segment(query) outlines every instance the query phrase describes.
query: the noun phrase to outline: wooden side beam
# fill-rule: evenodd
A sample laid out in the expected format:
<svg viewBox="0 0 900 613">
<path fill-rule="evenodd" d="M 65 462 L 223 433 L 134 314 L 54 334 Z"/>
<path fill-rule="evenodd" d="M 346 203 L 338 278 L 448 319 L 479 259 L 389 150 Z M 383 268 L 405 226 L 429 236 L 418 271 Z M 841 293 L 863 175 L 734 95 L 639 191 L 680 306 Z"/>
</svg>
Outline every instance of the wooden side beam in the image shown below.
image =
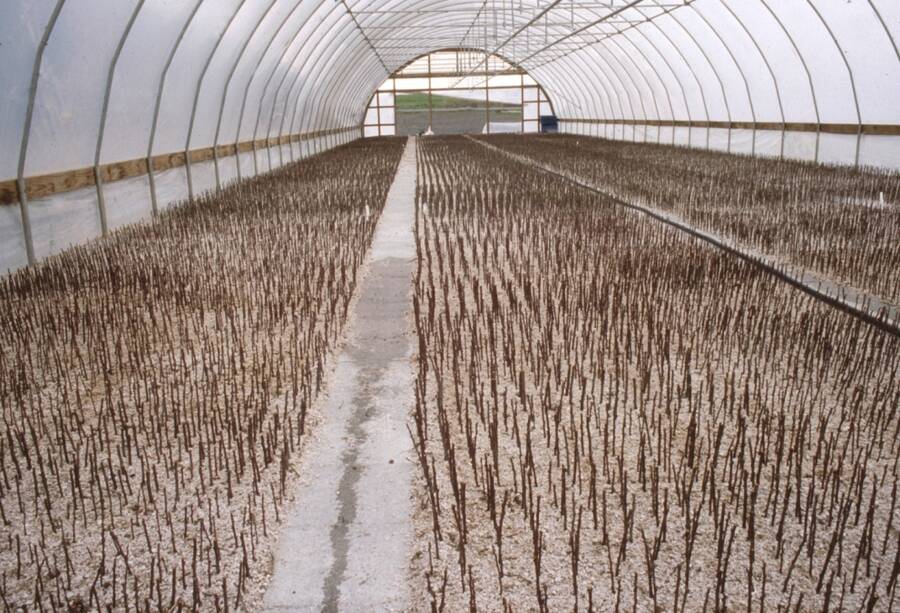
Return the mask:
<svg viewBox="0 0 900 613">
<path fill-rule="evenodd" d="M 866 135 L 895 136 L 900 135 L 900 125 L 892 124 L 810 123 L 789 122 L 785 123 L 772 122 L 712 121 L 664 120 L 606 119 L 560 118 L 559 123 L 641 126 L 655 127 L 733 129 L 763 130 L 784 131 L 855 135 L 860 134 Z"/>
<path fill-rule="evenodd" d="M 96 180 L 93 167 L 87 167 L 30 177 L 25 180 L 28 200 L 31 200 L 87 187 L 94 186 Z M 216 153 L 219 158 L 233 156 L 237 152 L 248 152 L 258 148 L 264 148 L 309 140 L 335 134 L 359 130 L 359 125 L 284 136 L 277 138 L 266 138 L 238 143 L 218 146 Z M 139 158 L 99 166 L 99 172 L 102 183 L 107 183 L 147 174 L 147 158 Z M 157 155 L 152 158 L 152 165 L 155 172 L 186 165 L 184 151 Z M 15 179 L 0 181 L 0 205 L 6 205 L 18 202 Z M 214 156 L 213 147 L 190 150 L 190 163 L 212 160 Z"/>
</svg>

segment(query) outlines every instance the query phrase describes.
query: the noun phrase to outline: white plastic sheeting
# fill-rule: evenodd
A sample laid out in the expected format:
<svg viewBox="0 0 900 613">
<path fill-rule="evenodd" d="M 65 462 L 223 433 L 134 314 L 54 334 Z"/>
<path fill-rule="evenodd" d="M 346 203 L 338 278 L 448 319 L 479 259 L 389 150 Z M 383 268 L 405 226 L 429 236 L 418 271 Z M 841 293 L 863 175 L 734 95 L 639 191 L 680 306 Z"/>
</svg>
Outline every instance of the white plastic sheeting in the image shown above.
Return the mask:
<svg viewBox="0 0 900 613">
<path fill-rule="evenodd" d="M 102 233 L 96 197 L 96 190 L 94 186 L 29 201 L 29 208 L 36 260 L 40 260 L 68 248 L 100 237 Z M 110 230 L 150 219 L 152 211 L 148 176 L 144 175 L 105 184 L 104 188 Z M 0 275 L 26 266 L 28 263 L 19 208 L 15 206 L 0 206 Z M 181 166 L 155 172 L 154 176 L 159 209 L 164 210 L 186 200 L 188 196 L 186 167 Z M 290 161 L 291 151 L 287 144 L 282 148 L 257 149 L 258 165 L 261 173 L 273 170 Z M 192 169 L 195 194 L 214 189 L 216 185 L 213 161 L 192 164 Z M 334 141 L 326 144 L 325 139 L 293 143 L 294 159 L 311 155 L 335 144 L 348 142 L 354 137 L 349 133 L 336 136 Z M 230 156 L 219 160 L 220 175 L 223 185 L 237 179 L 236 156 Z M 239 157 L 244 179 L 254 176 L 253 152 L 244 152 Z"/>
<path fill-rule="evenodd" d="M 626 126 L 614 124 L 600 124 L 562 123 L 559 130 L 564 133 L 638 142 L 658 143 L 697 147 L 739 154 L 786 158 L 838 165 L 858 165 L 867 167 L 900 171 L 900 136 L 866 135 L 835 134 L 772 130 L 762 130 L 710 128 L 674 128 L 666 127 L 640 126 Z M 859 157 L 857 163 L 856 156 L 857 139 L 859 143 Z"/>
<path fill-rule="evenodd" d="M 182 29 L 188 26 L 175 54 L 163 90 L 154 153 L 213 145 L 221 114 L 220 144 L 296 132 L 358 125 L 372 92 L 395 68 L 432 49 L 471 46 L 495 50 L 532 73 L 547 89 L 561 117 L 585 118 L 889 124 L 900 124 L 900 4 L 892 0 L 731 0 L 578 2 L 543 0 L 485 3 L 480 0 L 145 0 L 124 43 L 111 92 L 102 162 L 140 158 L 145 152 L 162 69 Z M 63 0 L 41 64 L 24 175 L 28 176 L 91 165 L 110 60 L 139 0 Z M 2 95 L 7 105 L 0 119 L 0 178 L 14 178 L 36 47 L 59 0 L 11 0 L 0 4 L 0 42 L 3 50 Z M 190 137 L 187 129 L 195 99 L 198 113 Z"/>
<path fill-rule="evenodd" d="M 156 154 L 284 135 L 361 125 L 371 93 L 397 68 L 431 50 L 460 47 L 485 49 L 523 67 L 544 86 L 560 117 L 609 120 L 842 124 L 900 124 L 900 3 L 895 0 L 613 0 L 574 3 L 566 0 L 221 0 L 6 0 L 0 4 L 0 101 L 0 181 L 92 166 L 102 124 L 105 93 L 110 92 L 100 163 L 142 158 Z M 889 165 L 899 157 L 896 138 L 826 134 L 812 143 L 814 159 Z M 810 135 L 757 134 L 748 151 L 771 152 L 773 138 L 788 153 L 808 154 Z M 627 138 L 658 130 L 690 137 L 691 145 L 720 147 L 713 130 L 616 126 Z M 16 235 L 7 232 L 22 216 L 4 208 L 0 218 L 2 253 L 15 249 Z M 111 210 L 126 199 L 111 192 L 107 206 L 111 226 L 130 216 Z M 35 202 L 35 245 L 51 243 L 36 236 L 50 212 Z M 210 186 L 210 175 L 198 164 L 196 191 Z M 219 183 L 237 175 L 237 164 L 219 167 Z M 732 150 L 745 151 L 747 139 L 732 133 Z M 596 125 L 563 124 L 565 130 L 597 131 Z M 38 52 L 41 39 L 48 41 L 42 58 Z M 267 155 L 250 166 L 269 165 Z M 29 107 L 34 110 L 27 132 Z"/>
</svg>

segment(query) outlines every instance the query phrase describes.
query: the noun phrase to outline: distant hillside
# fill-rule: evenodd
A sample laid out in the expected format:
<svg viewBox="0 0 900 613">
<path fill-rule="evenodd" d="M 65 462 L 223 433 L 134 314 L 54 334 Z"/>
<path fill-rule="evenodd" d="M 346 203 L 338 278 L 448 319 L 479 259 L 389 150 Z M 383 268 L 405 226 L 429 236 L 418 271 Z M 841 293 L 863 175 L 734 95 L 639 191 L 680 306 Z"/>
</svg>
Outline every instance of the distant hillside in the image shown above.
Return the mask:
<svg viewBox="0 0 900 613">
<path fill-rule="evenodd" d="M 471 109 L 485 109 L 485 100 L 470 99 L 438 94 L 432 94 L 432 106 L 434 110 Z M 416 92 L 415 93 L 397 94 L 395 100 L 395 108 L 399 111 L 413 111 L 428 110 L 428 93 Z M 491 109 L 501 109 L 520 110 L 521 105 L 495 101 L 491 101 L 490 105 Z"/>
</svg>

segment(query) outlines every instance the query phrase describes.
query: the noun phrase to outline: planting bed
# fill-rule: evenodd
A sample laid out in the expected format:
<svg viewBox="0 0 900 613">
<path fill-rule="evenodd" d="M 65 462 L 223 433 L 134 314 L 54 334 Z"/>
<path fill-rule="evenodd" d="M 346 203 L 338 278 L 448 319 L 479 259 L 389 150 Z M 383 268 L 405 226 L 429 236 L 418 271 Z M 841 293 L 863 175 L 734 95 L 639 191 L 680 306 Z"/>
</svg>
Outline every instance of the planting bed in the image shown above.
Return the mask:
<svg viewBox="0 0 900 613">
<path fill-rule="evenodd" d="M 0 597 L 6 609 L 100 610 L 253 609 L 269 570 L 273 537 L 295 474 L 293 468 L 315 419 L 312 411 L 329 355 L 341 333 L 357 277 L 403 148 L 402 140 L 360 141 L 206 196 L 165 213 L 155 223 L 128 227 L 103 240 L 70 250 L 0 282 L 0 521 Z"/>
<path fill-rule="evenodd" d="M 410 424 L 420 468 L 416 520 L 420 548 L 413 562 L 414 582 L 424 608 L 434 611 L 688 610 L 896 610 L 900 551 L 900 510 L 897 503 L 900 414 L 900 339 L 813 299 L 747 263 L 647 217 L 625 211 L 610 200 L 461 138 L 440 138 L 421 141 L 418 232 L 419 263 L 414 298 L 419 349 L 415 412 Z M 784 173 L 784 211 L 762 201 L 750 183 L 732 183 L 730 206 L 719 206 L 712 189 L 736 171 L 730 161 L 717 166 L 711 154 L 696 154 L 719 169 L 684 193 L 677 177 L 644 165 L 632 173 L 621 160 L 603 163 L 597 181 L 610 179 L 617 192 L 635 194 L 642 176 L 648 200 L 655 186 L 686 198 L 672 206 L 752 240 L 887 294 L 874 272 L 897 275 L 877 259 L 890 257 L 882 241 L 862 246 L 856 234 L 877 218 L 892 224 L 896 211 L 846 203 L 884 189 L 890 202 L 897 201 L 896 178 L 840 172 L 824 187 L 840 201 L 800 212 L 809 195 Z M 541 140 L 493 137 L 489 141 L 563 166 L 582 152 L 572 138 Z M 822 244 L 843 245 L 832 260 L 802 246 L 819 232 Z M 780 172 L 778 163 L 758 162 L 769 175 Z M 766 234 L 755 234 L 756 216 L 765 220 Z"/>
<path fill-rule="evenodd" d="M 582 180 L 614 196 L 671 214 L 698 228 L 732 240 L 739 246 L 771 257 L 784 267 L 798 267 L 870 294 L 895 306 L 900 306 L 900 173 L 868 169 L 858 170 L 793 161 L 733 155 L 694 149 L 563 135 L 520 138 L 500 135 L 480 138 L 507 151 L 523 155 L 557 171 Z"/>
</svg>

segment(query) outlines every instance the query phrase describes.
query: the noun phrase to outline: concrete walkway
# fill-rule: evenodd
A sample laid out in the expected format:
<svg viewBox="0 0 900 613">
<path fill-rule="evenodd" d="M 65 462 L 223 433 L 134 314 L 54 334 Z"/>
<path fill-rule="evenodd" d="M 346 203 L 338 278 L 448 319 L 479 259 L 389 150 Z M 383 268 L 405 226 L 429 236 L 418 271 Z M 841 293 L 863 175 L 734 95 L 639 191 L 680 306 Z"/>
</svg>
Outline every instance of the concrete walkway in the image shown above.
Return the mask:
<svg viewBox="0 0 900 613">
<path fill-rule="evenodd" d="M 265 611 L 395 611 L 409 608 L 406 581 L 413 535 L 410 491 L 414 468 L 413 450 L 406 427 L 414 396 L 413 340 L 410 335 L 411 285 L 415 267 L 416 249 L 414 235 L 416 168 L 416 142 L 411 138 L 407 143 L 367 258 L 367 272 L 357 289 L 358 300 L 348 328 L 345 347 L 337 360 L 321 422 L 301 464 L 302 483 L 293 509 L 288 511 L 276 554 L 274 573 L 264 600 Z"/>
</svg>

